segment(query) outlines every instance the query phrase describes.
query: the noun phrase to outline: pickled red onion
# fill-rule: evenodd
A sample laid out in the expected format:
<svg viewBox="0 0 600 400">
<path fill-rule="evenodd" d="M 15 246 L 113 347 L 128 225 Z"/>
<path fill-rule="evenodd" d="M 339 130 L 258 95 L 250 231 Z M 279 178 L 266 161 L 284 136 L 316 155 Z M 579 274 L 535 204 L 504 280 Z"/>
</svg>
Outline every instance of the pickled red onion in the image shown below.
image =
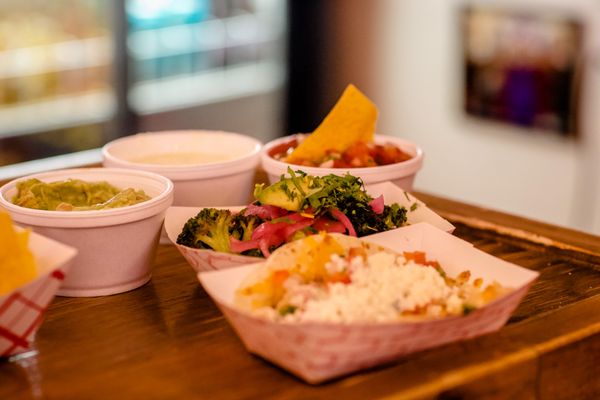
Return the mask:
<svg viewBox="0 0 600 400">
<path fill-rule="evenodd" d="M 248 250 L 258 248 L 259 244 L 258 245 L 258 240 L 251 240 L 241 241 L 237 239 L 232 236 L 230 236 L 230 247 L 231 251 L 237 253 L 241 253 Z"/>
<path fill-rule="evenodd" d="M 357 236 L 356 232 L 351 222 L 346 215 L 336 208 L 332 208 L 328 210 L 334 218 L 335 218 L 344 225 L 344 227 L 348 230 L 348 234 L 355 237 Z"/>
<path fill-rule="evenodd" d="M 380 195 L 380 196 L 374 199 L 369 202 L 369 205 L 373 211 L 377 214 L 379 214 L 383 213 L 385 204 L 384 203 L 383 195 Z"/>
<path fill-rule="evenodd" d="M 287 210 L 282 209 L 278 207 L 270 205 L 257 205 L 253 203 L 249 205 L 244 211 L 244 215 L 248 216 L 252 215 L 256 215 L 262 218 L 267 219 L 271 219 L 278 218 L 284 216 L 287 212 Z"/>
</svg>

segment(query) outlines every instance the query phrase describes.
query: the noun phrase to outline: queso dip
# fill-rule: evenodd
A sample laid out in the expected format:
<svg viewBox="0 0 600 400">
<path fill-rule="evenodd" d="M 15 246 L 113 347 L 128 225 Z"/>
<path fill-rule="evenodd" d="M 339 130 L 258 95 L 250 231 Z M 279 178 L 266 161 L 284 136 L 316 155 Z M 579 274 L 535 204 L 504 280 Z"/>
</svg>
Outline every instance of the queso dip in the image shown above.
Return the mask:
<svg viewBox="0 0 600 400">
<path fill-rule="evenodd" d="M 169 153 L 162 153 L 146 155 L 128 159 L 132 162 L 148 164 L 173 165 L 200 164 L 224 161 L 231 159 L 231 156 L 224 154 L 213 154 L 197 152 L 173 152 Z"/>
</svg>

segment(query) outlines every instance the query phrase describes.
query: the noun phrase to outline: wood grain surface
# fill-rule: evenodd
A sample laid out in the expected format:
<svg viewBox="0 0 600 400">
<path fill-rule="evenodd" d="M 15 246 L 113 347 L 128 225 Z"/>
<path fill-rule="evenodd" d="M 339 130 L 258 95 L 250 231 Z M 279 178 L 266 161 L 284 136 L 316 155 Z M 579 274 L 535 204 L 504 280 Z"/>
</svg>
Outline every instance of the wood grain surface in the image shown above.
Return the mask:
<svg viewBox="0 0 600 400">
<path fill-rule="evenodd" d="M 410 355 L 390 364 L 316 386 L 308 385 L 277 367 L 247 352 L 220 312 L 198 283 L 192 269 L 172 246 L 162 245 L 158 249 L 151 282 L 139 289 L 123 294 L 94 298 L 55 298 L 38 333 L 32 354 L 19 360 L 0 360 L 0 399 L 335 399 L 600 399 L 600 238 L 590 235 L 423 194 L 417 194 L 433 208 L 454 221 L 457 226 L 455 234 L 487 252 L 524 267 L 540 271 L 541 275 L 506 326 L 496 333 Z"/>
</svg>

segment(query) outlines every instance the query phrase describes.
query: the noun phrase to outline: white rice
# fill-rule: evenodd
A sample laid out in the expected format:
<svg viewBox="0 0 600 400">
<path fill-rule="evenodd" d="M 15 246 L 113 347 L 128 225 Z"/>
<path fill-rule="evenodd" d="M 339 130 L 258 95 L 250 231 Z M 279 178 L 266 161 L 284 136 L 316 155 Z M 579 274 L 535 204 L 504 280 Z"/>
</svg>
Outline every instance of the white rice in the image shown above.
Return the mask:
<svg viewBox="0 0 600 400">
<path fill-rule="evenodd" d="M 334 322 L 352 322 L 369 321 L 374 322 L 397 321 L 404 312 L 413 312 L 417 309 L 420 317 L 435 317 L 452 314 L 462 315 L 467 295 L 463 288 L 448 284 L 439 271 L 432 267 L 424 266 L 389 253 L 382 252 L 369 256 L 365 260 L 361 257 L 352 258 L 350 262 L 336 255 L 325 266 L 330 274 L 347 271 L 351 279 L 350 283 L 331 283 L 327 284 L 303 283 L 299 277 L 291 276 L 285 283 L 286 293 L 278 306 L 291 307 L 295 310 L 283 315 L 273 308 L 255 310 L 261 315 L 287 322 L 319 321 Z"/>
</svg>

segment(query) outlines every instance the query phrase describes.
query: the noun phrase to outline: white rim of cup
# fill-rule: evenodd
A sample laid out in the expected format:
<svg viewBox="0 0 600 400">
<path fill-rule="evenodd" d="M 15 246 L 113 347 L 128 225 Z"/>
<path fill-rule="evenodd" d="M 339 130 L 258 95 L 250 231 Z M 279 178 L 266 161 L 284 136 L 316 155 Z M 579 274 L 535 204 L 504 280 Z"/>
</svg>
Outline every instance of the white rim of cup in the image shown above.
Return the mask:
<svg viewBox="0 0 600 400">
<path fill-rule="evenodd" d="M 305 134 L 296 134 L 283 137 L 275 140 L 265 145 L 261 154 L 262 164 L 265 171 L 270 174 L 274 174 L 273 170 L 282 171 L 285 173 L 288 165 L 294 170 L 301 170 L 311 175 L 322 175 L 325 173 L 343 173 L 348 172 L 354 176 L 363 175 L 372 175 L 376 174 L 383 180 L 390 176 L 397 175 L 397 171 L 400 165 L 410 174 L 415 172 L 422 166 L 424 154 L 422 149 L 415 144 L 406 140 L 397 137 L 377 134 L 374 138 L 391 142 L 401 147 L 404 145 L 413 149 L 415 154 L 411 159 L 397 163 L 374 167 L 346 168 L 334 168 L 312 167 L 286 163 L 278 160 L 269 155 L 269 151 L 276 146 L 290 141 L 300 136 L 305 136 Z"/>
<path fill-rule="evenodd" d="M 29 225 L 60 228 L 81 228 L 118 225 L 147 218 L 166 210 L 173 203 L 173 181 L 163 176 L 152 172 L 120 168 L 76 168 L 58 170 L 34 174 L 12 180 L 0 188 L 0 206 L 10 213 L 15 222 Z M 98 180 L 110 181 L 110 179 L 102 176 L 113 174 L 131 177 L 139 177 L 148 179 L 162 185 L 162 191 L 157 195 L 146 201 L 129 206 L 100 210 L 78 211 L 55 211 L 31 209 L 14 204 L 4 194 L 16 187 L 17 182 L 33 178 L 43 180 L 49 177 L 54 178 L 58 175 L 73 174 L 71 178 L 76 179 L 79 173 L 92 174 L 98 174 Z M 62 180 L 67 178 L 59 177 L 54 180 Z M 57 221 L 61 222 L 58 226 Z"/>
<path fill-rule="evenodd" d="M 161 174 L 172 179 L 184 180 L 195 179 L 203 177 L 217 177 L 234 174 L 241 171 L 256 167 L 260 162 L 260 156 L 263 146 L 262 142 L 253 137 L 233 132 L 201 130 L 178 130 L 174 131 L 162 131 L 141 133 L 120 138 L 110 142 L 102 147 L 102 154 L 105 161 L 120 165 L 120 168 L 126 168 L 149 171 Z M 235 138 L 246 140 L 252 143 L 252 150 L 248 153 L 238 158 L 220 162 L 199 164 L 169 165 L 146 163 L 139 163 L 126 160 L 116 157 L 111 153 L 111 149 L 116 146 L 125 142 L 133 141 L 139 135 L 154 135 L 158 136 L 167 134 L 167 132 L 180 134 L 217 133 Z"/>
</svg>

